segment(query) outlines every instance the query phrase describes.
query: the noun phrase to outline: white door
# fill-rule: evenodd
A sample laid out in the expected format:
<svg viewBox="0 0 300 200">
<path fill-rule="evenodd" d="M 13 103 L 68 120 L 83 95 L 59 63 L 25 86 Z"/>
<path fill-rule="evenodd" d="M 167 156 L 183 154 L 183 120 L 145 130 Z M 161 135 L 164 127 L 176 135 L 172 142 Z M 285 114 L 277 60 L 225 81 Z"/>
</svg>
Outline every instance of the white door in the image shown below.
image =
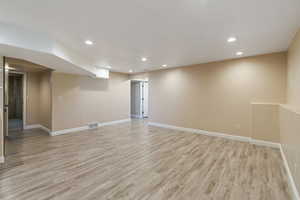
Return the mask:
<svg viewBox="0 0 300 200">
<path fill-rule="evenodd" d="M 140 82 L 134 81 L 132 82 L 131 83 L 131 117 L 136 118 L 142 118 L 142 103 L 141 99 L 142 93 L 142 87 Z"/>
<path fill-rule="evenodd" d="M 142 82 L 142 107 L 143 108 L 142 112 L 143 118 L 147 118 L 148 116 L 148 82 Z"/>
<path fill-rule="evenodd" d="M 3 117 L 4 117 L 3 112 L 3 90 L 4 74 L 5 74 L 3 68 L 4 70 L 4 57 L 0 56 L 0 163 L 4 162 L 4 140 Z"/>
</svg>

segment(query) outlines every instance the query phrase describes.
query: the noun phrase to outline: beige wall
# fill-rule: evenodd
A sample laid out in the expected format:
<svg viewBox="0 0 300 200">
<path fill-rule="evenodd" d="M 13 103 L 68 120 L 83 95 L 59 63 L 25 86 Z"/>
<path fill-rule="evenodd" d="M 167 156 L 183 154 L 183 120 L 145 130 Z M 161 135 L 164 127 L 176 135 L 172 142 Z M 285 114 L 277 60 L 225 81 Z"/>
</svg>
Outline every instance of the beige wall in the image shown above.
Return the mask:
<svg viewBox="0 0 300 200">
<path fill-rule="evenodd" d="M 50 81 L 51 73 L 52 72 L 47 71 L 43 72 L 27 72 L 27 80 L 26 87 L 27 85 L 26 114 L 26 125 L 31 125 L 40 124 L 47 128 L 51 130 L 51 85 Z"/>
<path fill-rule="evenodd" d="M 51 72 L 47 71 L 45 72 L 40 72 L 40 92 L 39 115 L 39 120 L 40 124 L 47 128 L 51 130 L 52 128 L 52 115 L 51 90 Z"/>
<path fill-rule="evenodd" d="M 288 104 L 291 106 L 296 107 L 300 110 L 300 30 L 299 30 L 290 46 L 289 50 L 288 51 L 288 77 L 287 92 L 287 96 Z"/>
<path fill-rule="evenodd" d="M 276 53 L 272 54 L 205 64 L 151 72 L 149 74 L 149 113 L 150 121 L 178 126 L 182 127 L 193 128 L 230 134 L 235 135 L 251 137 L 252 133 L 252 111 L 251 102 L 285 103 L 286 97 L 286 53 Z"/>
<path fill-rule="evenodd" d="M 252 133 L 251 138 L 259 140 L 261 140 L 278 143 L 280 142 L 279 127 L 279 104 L 265 103 L 252 103 Z"/>
<path fill-rule="evenodd" d="M 288 105 L 281 105 L 279 115 L 280 117 L 280 140 L 292 174 L 297 186 L 298 191 L 300 191 L 300 29 L 292 42 L 290 47 L 288 51 L 288 76 L 287 99 Z"/>
<path fill-rule="evenodd" d="M 26 87 L 27 85 L 26 96 L 27 96 L 26 101 L 26 125 L 30 125 L 39 124 L 39 113 L 40 93 L 40 77 L 39 73 L 35 72 L 28 72 L 27 75 L 27 80 Z"/>
<path fill-rule="evenodd" d="M 290 169 L 295 182 L 299 192 L 300 190 L 300 112 L 295 111 L 292 107 L 290 107 L 287 105 L 283 105 L 281 106 L 280 107 L 279 113 L 280 119 L 280 139 L 283 151 L 287 160 Z"/>
<path fill-rule="evenodd" d="M 109 79 L 97 79 L 84 76 L 73 75 L 58 73 L 53 73 L 52 78 L 52 101 L 53 103 L 52 107 L 53 115 L 52 123 L 53 131 L 84 126 L 92 122 L 105 122 L 130 118 L 130 83 L 129 76 L 121 73 L 111 73 Z"/>
</svg>

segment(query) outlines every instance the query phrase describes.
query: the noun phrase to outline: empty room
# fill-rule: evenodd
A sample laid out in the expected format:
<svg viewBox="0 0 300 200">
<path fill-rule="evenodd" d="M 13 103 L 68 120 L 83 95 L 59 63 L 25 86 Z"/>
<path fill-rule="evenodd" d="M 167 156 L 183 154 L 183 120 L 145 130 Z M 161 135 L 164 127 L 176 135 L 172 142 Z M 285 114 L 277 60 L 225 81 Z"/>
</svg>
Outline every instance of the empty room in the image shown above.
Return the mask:
<svg viewBox="0 0 300 200">
<path fill-rule="evenodd" d="M 300 0 L 187 0 L 143 1 L 89 0 L 83 1 L 65 0 L 35 1 L 0 0 L 0 200 L 300 200 Z"/>
</svg>

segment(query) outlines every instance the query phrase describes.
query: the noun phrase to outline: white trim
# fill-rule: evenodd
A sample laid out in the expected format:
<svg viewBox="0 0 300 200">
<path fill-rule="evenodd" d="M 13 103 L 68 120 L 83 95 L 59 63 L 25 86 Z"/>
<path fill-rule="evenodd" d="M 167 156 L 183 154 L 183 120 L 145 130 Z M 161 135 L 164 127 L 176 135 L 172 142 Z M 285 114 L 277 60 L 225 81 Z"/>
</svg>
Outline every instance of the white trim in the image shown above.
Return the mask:
<svg viewBox="0 0 300 200">
<path fill-rule="evenodd" d="M 167 128 L 175 130 L 188 132 L 205 135 L 210 136 L 220 137 L 229 139 L 236 140 L 244 142 L 250 142 L 251 138 L 242 136 L 237 136 L 221 133 L 208 131 L 197 129 L 187 128 L 181 127 L 165 124 L 153 122 L 148 122 L 148 125 L 153 126 L 161 127 L 163 128 Z"/>
<path fill-rule="evenodd" d="M 99 126 L 102 127 L 100 126 L 105 126 L 117 124 L 122 123 L 129 122 L 132 120 L 129 118 L 126 119 L 118 120 L 108 122 L 98 123 Z"/>
<path fill-rule="evenodd" d="M 4 163 L 5 161 L 5 160 L 4 156 L 0 156 L 0 163 Z"/>
<path fill-rule="evenodd" d="M 27 73 L 24 73 L 23 78 L 23 120 L 22 118 L 23 122 L 23 127 L 27 126 L 26 125 L 27 113 Z"/>
<path fill-rule="evenodd" d="M 140 82 L 139 83 L 139 87 L 140 93 L 139 104 L 140 104 L 139 108 L 140 108 L 139 112 L 142 117 L 143 117 L 143 109 L 144 111 L 143 104 L 143 94 L 144 90 L 143 92 L 143 86 L 144 82 L 142 81 Z"/>
<path fill-rule="evenodd" d="M 55 136 L 69 133 L 73 132 L 77 132 L 89 129 L 89 127 L 87 126 L 83 126 L 81 127 L 73 128 L 60 130 L 58 131 L 53 131 L 49 134 L 52 136 Z"/>
<path fill-rule="evenodd" d="M 188 132 L 192 133 L 205 135 L 209 136 L 220 137 L 228 139 L 240 141 L 244 142 L 248 142 L 255 145 L 265 146 L 275 148 L 280 148 L 280 144 L 266 141 L 253 139 L 249 137 L 239 136 L 232 135 L 223 133 L 208 131 L 197 129 L 187 128 L 181 127 L 165 124 L 153 122 L 148 122 L 148 125 L 152 126 L 156 126 L 158 127 L 171 129 L 175 130 Z"/>
<path fill-rule="evenodd" d="M 293 200 L 300 200 L 299 193 L 298 191 L 295 183 L 291 172 L 286 158 L 283 150 L 282 145 L 280 145 L 280 150 L 282 158 L 284 163 L 285 169 L 286 169 L 289 181 L 290 188 L 292 189 L 293 196 Z"/>
<path fill-rule="evenodd" d="M 32 129 L 40 128 L 41 125 L 39 124 L 31 124 L 33 125 L 28 125 L 24 126 L 24 128 L 25 130 Z"/>
<path fill-rule="evenodd" d="M 40 125 L 40 127 L 38 128 L 40 128 L 50 134 L 51 134 L 51 130 L 48 128 L 42 125 Z"/>
<path fill-rule="evenodd" d="M 280 143 L 276 143 L 262 140 L 252 139 L 251 137 L 250 143 L 260 146 L 264 146 L 274 148 L 278 148 L 279 150 L 281 146 Z"/>
<path fill-rule="evenodd" d="M 260 140 L 253 139 L 249 137 L 235 136 L 227 134 L 214 132 L 200 130 L 198 129 L 187 128 L 174 126 L 172 125 L 158 123 L 152 122 L 148 122 L 148 125 L 153 126 L 170 129 L 181 131 L 189 132 L 193 133 L 206 135 L 211 136 L 226 138 L 228 139 L 241 141 L 246 142 L 248 142 L 255 145 L 264 146 L 275 148 L 279 148 L 281 153 L 281 154 L 288 177 L 289 181 L 290 188 L 292 189 L 293 196 L 293 200 L 300 200 L 299 193 L 298 191 L 292 175 L 286 158 L 282 148 L 282 144 L 276 143 Z"/>
<path fill-rule="evenodd" d="M 60 130 L 58 131 L 54 131 L 50 132 L 51 137 L 52 136 L 56 136 L 59 135 L 66 134 L 74 132 L 78 132 L 80 131 L 87 130 L 90 128 L 87 126 L 83 126 L 74 128 Z M 112 125 L 121 123 L 130 122 L 131 120 L 129 117 L 128 119 L 124 119 L 120 120 L 112 121 L 107 122 L 99 123 L 98 124 L 99 127 Z"/>
<path fill-rule="evenodd" d="M 49 129 L 46 127 L 40 124 L 35 124 L 31 125 L 27 125 L 23 128 L 26 130 L 39 128 L 45 131 L 50 134 L 51 133 L 50 129 Z"/>
</svg>

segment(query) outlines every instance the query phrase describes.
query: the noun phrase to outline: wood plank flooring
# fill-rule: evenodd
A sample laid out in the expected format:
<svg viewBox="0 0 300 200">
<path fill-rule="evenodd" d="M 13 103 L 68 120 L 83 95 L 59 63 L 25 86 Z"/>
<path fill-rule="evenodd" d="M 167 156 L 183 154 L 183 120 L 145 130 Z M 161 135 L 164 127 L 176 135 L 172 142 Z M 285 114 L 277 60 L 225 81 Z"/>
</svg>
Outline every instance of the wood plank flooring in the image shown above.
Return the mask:
<svg viewBox="0 0 300 200">
<path fill-rule="evenodd" d="M 287 181 L 287 177 L 279 151 L 275 149 L 257 146 L 246 143 L 219 138 L 206 136 L 147 126 L 145 122 L 136 119 L 134 122 L 104 127 L 94 130 L 52 137 L 46 135 L 40 130 L 33 130 L 33 136 L 20 138 L 9 142 L 10 148 L 6 163 L 0 166 L 0 200 L 75 200 L 80 199 L 89 200 L 95 199 L 150 200 L 229 200 L 287 200 L 291 199 Z"/>
</svg>

